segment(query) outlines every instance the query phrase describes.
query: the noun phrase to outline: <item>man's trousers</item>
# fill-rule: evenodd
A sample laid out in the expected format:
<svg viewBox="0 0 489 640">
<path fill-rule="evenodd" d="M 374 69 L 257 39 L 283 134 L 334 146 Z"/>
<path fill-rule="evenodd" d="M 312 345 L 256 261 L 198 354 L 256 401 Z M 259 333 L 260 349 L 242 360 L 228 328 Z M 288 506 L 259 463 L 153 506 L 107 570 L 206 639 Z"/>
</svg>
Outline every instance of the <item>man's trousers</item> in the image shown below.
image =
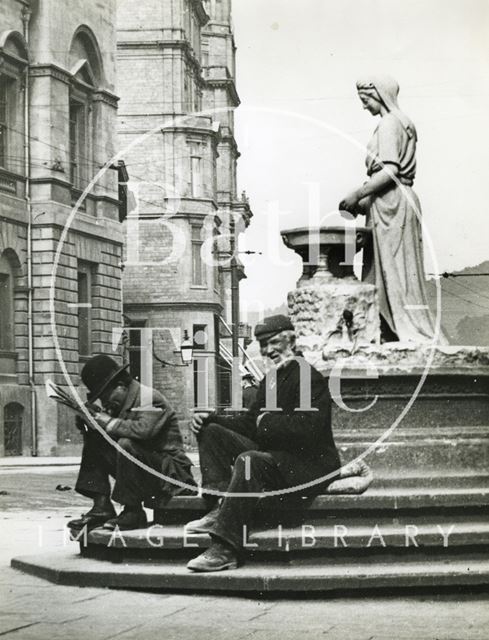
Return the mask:
<svg viewBox="0 0 489 640">
<path fill-rule="evenodd" d="M 110 496 L 111 490 L 109 476 L 113 477 L 115 481 L 112 497 L 115 501 L 123 505 L 135 506 L 159 493 L 161 481 L 157 476 L 151 474 L 126 457 L 123 453 L 128 453 L 135 458 L 155 470 L 161 471 L 162 454 L 145 447 L 143 442 L 127 438 L 121 438 L 116 442 L 122 451 L 118 450 L 113 442 L 107 440 L 95 430 L 89 430 L 84 436 L 84 443 L 80 468 L 75 490 L 79 493 L 91 498 L 100 495 Z"/>
<path fill-rule="evenodd" d="M 285 487 L 285 483 L 277 465 L 270 453 L 259 451 L 256 443 L 250 439 L 214 423 L 204 426 L 199 436 L 199 451 L 202 476 L 202 487 L 228 494 L 245 494 L 249 493 L 258 494 L 267 491 L 277 490 Z M 211 535 L 226 542 L 239 551 L 246 542 L 246 535 L 250 530 L 253 520 L 253 515 L 260 495 L 234 497 L 226 494 L 222 501 L 216 523 L 210 531 Z M 216 503 L 220 496 L 204 495 L 207 503 L 211 506 Z"/>
</svg>

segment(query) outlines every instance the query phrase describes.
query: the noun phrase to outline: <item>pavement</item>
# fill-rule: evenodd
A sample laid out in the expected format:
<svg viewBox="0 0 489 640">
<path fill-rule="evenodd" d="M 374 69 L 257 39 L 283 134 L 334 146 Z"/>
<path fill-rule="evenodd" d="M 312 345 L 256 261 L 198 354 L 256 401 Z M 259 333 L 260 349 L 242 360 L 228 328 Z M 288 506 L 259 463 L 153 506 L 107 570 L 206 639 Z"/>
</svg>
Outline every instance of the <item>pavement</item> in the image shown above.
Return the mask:
<svg viewBox="0 0 489 640">
<path fill-rule="evenodd" d="M 42 456 L 38 457 L 12 456 L 0 458 L 0 469 L 5 468 L 20 467 L 24 468 L 35 467 L 49 467 L 72 466 L 77 465 L 80 461 L 80 456 L 64 457 L 46 457 Z"/>
<path fill-rule="evenodd" d="M 13 640 L 87 640 L 134 640 L 144 637 L 162 636 L 167 640 L 280 640 L 486 640 L 489 635 L 489 595 L 485 593 L 456 593 L 441 595 L 384 595 L 375 597 L 367 593 L 353 597 L 338 596 L 280 599 L 201 595 L 189 595 L 117 590 L 58 586 L 13 570 L 9 565 L 11 557 L 51 551 L 68 544 L 64 531 L 66 522 L 87 508 L 87 501 L 73 492 L 77 467 L 68 461 L 63 465 L 0 465 L 0 636 L 7 636 Z"/>
</svg>

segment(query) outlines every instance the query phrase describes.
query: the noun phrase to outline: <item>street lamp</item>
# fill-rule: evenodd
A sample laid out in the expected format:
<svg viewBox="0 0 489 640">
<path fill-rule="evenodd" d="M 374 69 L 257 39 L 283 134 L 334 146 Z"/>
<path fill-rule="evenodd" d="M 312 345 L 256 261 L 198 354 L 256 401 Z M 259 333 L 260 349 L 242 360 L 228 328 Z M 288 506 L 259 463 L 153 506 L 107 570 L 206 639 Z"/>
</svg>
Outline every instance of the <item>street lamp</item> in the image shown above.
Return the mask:
<svg viewBox="0 0 489 640">
<path fill-rule="evenodd" d="M 171 363 L 167 361 L 160 358 L 156 353 L 155 348 L 153 342 L 153 355 L 156 360 L 162 364 L 162 367 L 168 366 L 175 367 L 186 367 L 192 363 L 193 357 L 193 342 L 190 338 L 187 330 L 184 330 L 183 340 L 180 346 L 180 353 L 182 364 L 176 363 Z"/>
<path fill-rule="evenodd" d="M 188 366 L 192 362 L 193 356 L 193 341 L 189 339 L 188 331 L 184 329 L 184 338 L 181 345 L 180 350 L 181 359 L 184 366 Z"/>
</svg>

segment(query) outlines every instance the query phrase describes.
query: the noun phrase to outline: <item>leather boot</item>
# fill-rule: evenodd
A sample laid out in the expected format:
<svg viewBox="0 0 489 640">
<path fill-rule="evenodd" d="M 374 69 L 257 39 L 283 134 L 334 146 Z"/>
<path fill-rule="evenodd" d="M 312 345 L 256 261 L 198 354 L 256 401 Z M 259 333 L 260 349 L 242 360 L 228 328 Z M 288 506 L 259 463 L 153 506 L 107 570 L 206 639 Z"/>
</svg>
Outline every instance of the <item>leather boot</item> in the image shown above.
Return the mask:
<svg viewBox="0 0 489 640">
<path fill-rule="evenodd" d="M 122 531 L 134 530 L 144 528 L 146 528 L 148 524 L 145 512 L 141 507 L 127 507 L 127 505 L 119 515 L 106 521 L 102 528 L 109 530 L 114 530 L 117 528 Z"/>
<path fill-rule="evenodd" d="M 68 528 L 79 531 L 86 527 L 88 531 L 89 531 L 102 525 L 115 516 L 116 514 L 115 509 L 107 510 L 102 510 L 94 506 L 91 510 L 81 516 L 80 518 L 71 520 L 67 524 Z"/>
<path fill-rule="evenodd" d="M 214 572 L 232 569 L 236 569 L 239 565 L 237 554 L 234 549 L 227 545 L 218 541 L 214 541 L 210 547 L 202 554 L 188 562 L 187 568 L 196 572 Z"/>
</svg>

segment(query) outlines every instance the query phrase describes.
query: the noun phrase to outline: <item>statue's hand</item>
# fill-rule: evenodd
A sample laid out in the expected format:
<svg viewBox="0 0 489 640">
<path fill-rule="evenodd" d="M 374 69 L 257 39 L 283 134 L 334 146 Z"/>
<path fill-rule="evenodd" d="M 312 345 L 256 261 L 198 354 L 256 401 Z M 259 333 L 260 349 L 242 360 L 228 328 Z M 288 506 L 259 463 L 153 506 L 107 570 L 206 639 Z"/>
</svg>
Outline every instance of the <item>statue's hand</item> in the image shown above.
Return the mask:
<svg viewBox="0 0 489 640">
<path fill-rule="evenodd" d="M 355 217 L 358 215 L 358 206 L 359 198 L 357 193 L 358 192 L 354 191 L 349 194 L 340 202 L 339 207 L 340 211 L 346 211 Z"/>
<path fill-rule="evenodd" d="M 356 208 L 358 214 L 363 215 L 368 215 L 368 212 L 370 208 L 372 200 L 370 196 L 368 196 L 361 198 L 358 202 Z"/>
</svg>

